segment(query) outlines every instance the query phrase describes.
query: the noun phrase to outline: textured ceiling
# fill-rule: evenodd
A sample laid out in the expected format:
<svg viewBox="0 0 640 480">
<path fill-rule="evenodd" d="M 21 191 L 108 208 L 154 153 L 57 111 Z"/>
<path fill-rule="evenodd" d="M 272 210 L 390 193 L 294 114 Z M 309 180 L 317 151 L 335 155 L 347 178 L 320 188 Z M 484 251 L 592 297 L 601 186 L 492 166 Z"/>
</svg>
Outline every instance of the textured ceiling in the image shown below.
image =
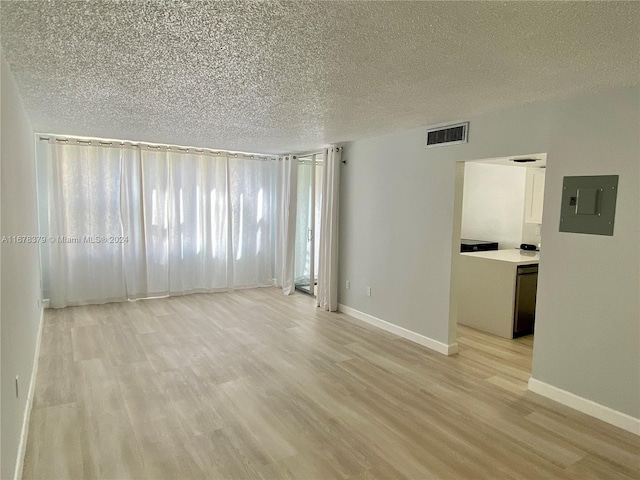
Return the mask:
<svg viewBox="0 0 640 480">
<path fill-rule="evenodd" d="M 1 1 L 1 47 L 12 70 L 36 131 L 169 143 L 269 153 L 296 152 L 396 130 L 460 119 L 487 111 L 609 87 L 637 84 L 640 76 L 640 2 L 508 2 L 163 2 L 75 2 Z"/>
</svg>

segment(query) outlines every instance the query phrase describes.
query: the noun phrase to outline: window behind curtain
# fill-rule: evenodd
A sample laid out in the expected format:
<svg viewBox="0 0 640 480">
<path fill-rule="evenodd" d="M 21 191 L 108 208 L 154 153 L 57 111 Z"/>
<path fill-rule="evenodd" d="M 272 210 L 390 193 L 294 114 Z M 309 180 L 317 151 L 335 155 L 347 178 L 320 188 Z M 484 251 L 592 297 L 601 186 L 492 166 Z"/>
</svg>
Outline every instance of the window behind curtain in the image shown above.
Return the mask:
<svg viewBox="0 0 640 480">
<path fill-rule="evenodd" d="M 239 287 L 253 287 L 273 284 L 275 162 L 140 148 L 58 144 L 38 142 L 38 169 L 40 189 L 41 232 L 54 240 L 43 244 L 44 295 L 53 307 L 113 301 L 152 296 L 223 290 Z"/>
</svg>

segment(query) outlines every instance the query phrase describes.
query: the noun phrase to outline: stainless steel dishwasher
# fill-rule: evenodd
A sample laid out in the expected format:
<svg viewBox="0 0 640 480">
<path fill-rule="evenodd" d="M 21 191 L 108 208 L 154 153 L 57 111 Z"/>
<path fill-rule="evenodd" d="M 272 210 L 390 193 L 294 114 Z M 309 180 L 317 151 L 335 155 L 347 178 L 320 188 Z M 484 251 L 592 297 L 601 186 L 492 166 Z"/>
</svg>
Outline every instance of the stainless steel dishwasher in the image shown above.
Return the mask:
<svg viewBox="0 0 640 480">
<path fill-rule="evenodd" d="M 515 303 L 513 329 L 513 338 L 533 333 L 534 329 L 536 302 L 538 271 L 538 265 L 522 265 L 517 267 Z"/>
</svg>

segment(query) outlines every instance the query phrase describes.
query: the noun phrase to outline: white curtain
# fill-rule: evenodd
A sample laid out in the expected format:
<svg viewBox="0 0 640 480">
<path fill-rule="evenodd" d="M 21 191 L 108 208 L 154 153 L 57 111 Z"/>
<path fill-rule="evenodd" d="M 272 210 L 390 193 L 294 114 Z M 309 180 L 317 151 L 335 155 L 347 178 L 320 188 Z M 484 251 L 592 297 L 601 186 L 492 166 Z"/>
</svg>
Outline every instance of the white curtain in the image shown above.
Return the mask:
<svg viewBox="0 0 640 480">
<path fill-rule="evenodd" d="M 50 290 L 44 294 L 50 298 L 51 306 L 57 307 L 89 303 L 100 303 L 120 300 L 126 298 L 125 266 L 122 243 L 109 242 L 110 237 L 119 239 L 125 234 L 121 220 L 120 190 L 122 186 L 122 166 L 132 159 L 133 151 L 96 146 L 90 147 L 75 145 L 50 145 L 48 158 L 44 165 L 48 191 L 48 225 L 46 229 L 46 241 L 48 265 L 43 269 L 45 286 Z"/>
<path fill-rule="evenodd" d="M 316 294 L 317 298 L 317 305 L 325 310 L 334 311 L 338 310 L 338 219 L 340 171 L 342 147 L 332 147 L 324 150 L 324 172 L 322 184 L 321 228 L 320 233 L 318 282 Z"/>
<path fill-rule="evenodd" d="M 285 295 L 289 295 L 294 292 L 295 286 L 294 268 L 295 264 L 296 213 L 297 205 L 298 160 L 295 156 L 278 157 L 277 168 L 278 168 L 276 189 L 277 195 L 277 217 L 275 270 L 276 274 L 276 284 L 281 287 Z"/>
<path fill-rule="evenodd" d="M 105 302 L 161 295 L 171 295 L 273 285 L 274 235 L 276 228 L 275 188 L 276 162 L 141 148 L 51 144 L 46 151 L 44 166 L 40 161 L 39 170 L 44 173 L 47 193 L 44 205 L 46 210 L 44 231 L 50 240 L 45 246 L 45 294 L 53 307 Z"/>
</svg>

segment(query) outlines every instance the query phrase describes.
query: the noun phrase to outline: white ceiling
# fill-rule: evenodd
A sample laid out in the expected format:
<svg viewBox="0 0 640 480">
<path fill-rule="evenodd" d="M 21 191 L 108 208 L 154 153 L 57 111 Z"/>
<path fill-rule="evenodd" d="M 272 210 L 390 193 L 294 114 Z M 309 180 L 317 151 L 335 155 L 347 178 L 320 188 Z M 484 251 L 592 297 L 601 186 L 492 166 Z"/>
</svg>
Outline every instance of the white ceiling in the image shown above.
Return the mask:
<svg viewBox="0 0 640 480">
<path fill-rule="evenodd" d="M 306 151 L 325 145 L 408 128 L 466 118 L 476 114 L 541 100 L 639 82 L 640 3 L 636 2 L 249 2 L 163 2 L 1 2 L 1 44 L 36 131 L 271 153 Z"/>
</svg>

